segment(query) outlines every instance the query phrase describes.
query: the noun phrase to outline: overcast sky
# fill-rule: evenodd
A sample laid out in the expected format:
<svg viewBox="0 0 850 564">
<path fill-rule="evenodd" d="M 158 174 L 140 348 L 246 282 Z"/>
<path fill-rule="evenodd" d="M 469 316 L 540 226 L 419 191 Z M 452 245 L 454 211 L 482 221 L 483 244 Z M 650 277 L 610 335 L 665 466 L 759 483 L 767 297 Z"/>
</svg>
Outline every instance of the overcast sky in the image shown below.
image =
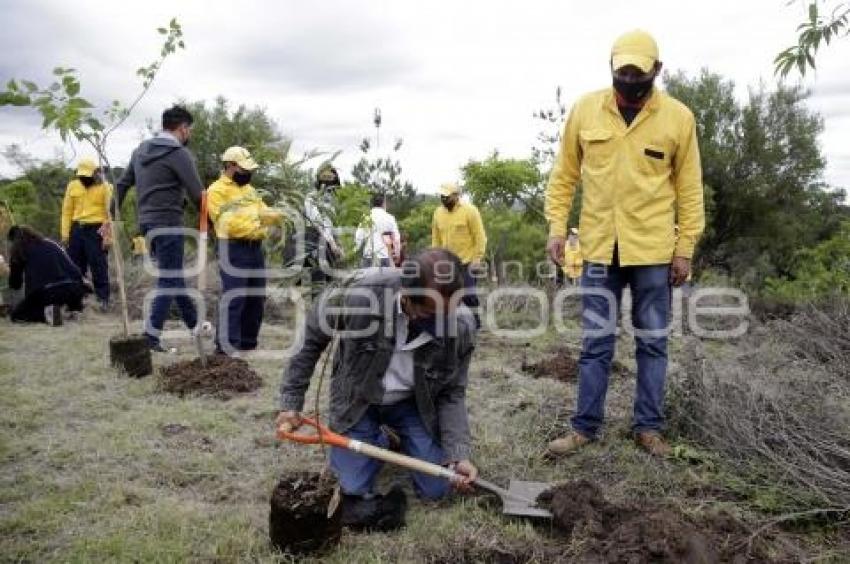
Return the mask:
<svg viewBox="0 0 850 564">
<path fill-rule="evenodd" d="M 149 96 L 115 138 L 109 154 L 113 162 L 124 164 L 144 133 L 146 120 L 158 121 L 162 109 L 178 99 L 211 100 L 221 94 L 234 103 L 264 106 L 299 149 L 342 150 L 338 163 L 345 178 L 359 155 L 359 139 L 372 133 L 372 109 L 382 108 L 382 147 L 389 149 L 393 138 L 405 138 L 401 158 L 406 176 L 421 192 L 434 192 L 439 182 L 460 178 L 459 168 L 469 160 L 485 158 L 495 148 L 504 156 L 527 157 L 540 127 L 531 116 L 534 109 L 550 105 L 555 87 L 561 84 L 568 106 L 580 93 L 609 85 L 608 61 L 611 43 L 619 33 L 639 26 L 655 34 L 666 69 L 696 72 L 704 66 L 735 81 L 743 98 L 749 85 L 773 84 L 772 57 L 793 41 L 797 24 L 803 17 L 803 2 L 787 5 L 787 0 L 687 2 L 583 1 L 375 1 L 148 0 L 137 2 L 94 0 L 0 0 L 5 25 L 0 38 L 0 79 L 30 78 L 47 83 L 54 65 L 71 66 L 80 71 L 84 97 L 103 103 L 113 99 L 130 100 L 140 86 L 133 70 L 154 60 L 161 40 L 154 30 L 175 15 L 184 27 L 187 49 L 168 59 Z M 818 72 L 804 82 L 814 91 L 809 104 L 823 114 L 826 128 L 821 141 L 828 160 L 827 182 L 850 188 L 850 37 L 821 53 Z M 56 135 L 41 133 L 39 117 L 27 110 L 0 108 L 0 146 L 17 143 L 36 156 L 49 157 L 58 151 L 70 162 L 76 159 L 74 146 L 63 146 Z M 0 175 L 17 173 L 0 156 Z"/>
</svg>

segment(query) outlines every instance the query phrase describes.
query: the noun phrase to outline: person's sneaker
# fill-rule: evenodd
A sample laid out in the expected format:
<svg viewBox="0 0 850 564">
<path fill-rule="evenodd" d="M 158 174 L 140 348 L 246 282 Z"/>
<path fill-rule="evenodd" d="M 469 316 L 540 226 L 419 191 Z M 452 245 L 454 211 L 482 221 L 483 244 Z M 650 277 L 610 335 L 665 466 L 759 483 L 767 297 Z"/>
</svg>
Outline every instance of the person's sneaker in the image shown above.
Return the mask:
<svg viewBox="0 0 850 564">
<path fill-rule="evenodd" d="M 57 304 L 53 304 L 45 307 L 44 311 L 46 322 L 49 326 L 61 326 L 63 322 L 61 310 L 61 306 Z"/>
<path fill-rule="evenodd" d="M 109 300 L 99 300 L 98 303 L 98 308 L 101 313 L 108 313 L 110 309 L 110 305 L 108 301 Z"/>
<path fill-rule="evenodd" d="M 558 457 L 571 454 L 590 443 L 591 439 L 580 433 L 574 431 L 565 437 L 559 438 L 550 442 L 547 448 L 547 455 Z"/>
<path fill-rule="evenodd" d="M 658 432 L 650 431 L 645 432 L 640 432 L 635 435 L 635 440 L 638 446 L 654 456 L 663 457 L 669 456 L 673 449 L 666 443 Z"/>
</svg>

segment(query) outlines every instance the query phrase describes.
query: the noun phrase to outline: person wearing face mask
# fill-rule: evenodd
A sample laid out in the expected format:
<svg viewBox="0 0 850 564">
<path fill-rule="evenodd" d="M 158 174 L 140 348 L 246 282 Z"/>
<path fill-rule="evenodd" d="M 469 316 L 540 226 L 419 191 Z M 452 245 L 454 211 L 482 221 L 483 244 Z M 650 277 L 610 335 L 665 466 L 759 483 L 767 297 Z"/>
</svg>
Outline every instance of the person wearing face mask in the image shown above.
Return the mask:
<svg viewBox="0 0 850 564">
<path fill-rule="evenodd" d="M 221 176 L 209 188 L 207 194 L 208 215 L 214 224 L 216 235 L 219 240 L 219 260 L 222 294 L 232 293 L 227 302 L 227 308 L 222 313 L 217 338 L 217 352 L 230 354 L 253 350 L 257 347 L 264 311 L 266 278 L 262 273 L 265 269 L 265 260 L 262 244 L 267 235 L 268 227 L 281 221 L 282 213 L 268 208 L 251 184 L 252 173 L 259 167 L 246 148 L 233 145 L 222 154 L 223 170 Z"/>
<path fill-rule="evenodd" d="M 130 162 L 117 184 L 117 199 L 112 202 L 119 209 L 131 186 L 136 186 L 138 223 L 141 233 L 150 242 L 151 254 L 159 269 L 166 271 L 158 276 L 156 295 L 151 305 L 150 319 L 146 322 L 145 331 L 151 349 L 158 352 L 169 351 L 160 343 L 160 336 L 173 301 L 177 303 L 184 323 L 192 331 L 200 330 L 195 304 L 186 293 L 184 275 L 173 273 L 182 271 L 184 236 L 179 230 L 184 227 L 184 208 L 187 197 L 198 208 L 204 187 L 197 170 L 193 156 L 186 147 L 189 142 L 193 120 L 192 115 L 183 107 L 173 106 L 162 113 L 162 131 L 150 139 L 143 141 L 131 156 Z"/>
<path fill-rule="evenodd" d="M 303 345 L 290 361 L 282 378 L 277 425 L 289 431 L 298 429 L 309 383 L 325 349 L 337 338 L 330 388 L 329 427 L 345 436 L 386 448 L 390 441 L 382 426 L 389 427 L 400 439 L 399 449 L 409 456 L 451 467 L 464 478 L 454 486 L 465 491 L 478 474 L 471 460 L 471 442 L 466 397 L 469 367 L 474 348 L 475 323 L 469 310 L 452 298 L 464 285 L 459 258 L 444 249 L 427 249 L 403 263 L 401 269 L 371 269 L 350 284 L 322 295 L 305 321 Z M 393 530 L 404 524 L 405 495 L 397 485 L 385 496 L 375 493 L 381 462 L 340 448 L 331 447 L 330 466 L 341 484 L 343 525 L 356 529 Z M 420 498 L 435 500 L 449 495 L 452 485 L 446 480 L 412 472 L 414 490 Z"/>
<path fill-rule="evenodd" d="M 432 220 L 432 247 L 444 248 L 459 256 L 462 262 L 466 292 L 461 300 L 473 311 L 477 326 L 480 326 L 479 302 L 475 289 L 477 276 L 481 275 L 487 240 L 485 229 L 479 211 L 475 205 L 461 200 L 459 186 L 455 183 L 443 183 L 438 190 L 442 204 L 435 209 Z"/>
<path fill-rule="evenodd" d="M 96 162 L 88 157 L 79 162 L 75 172 L 75 178 L 68 183 L 63 202 L 60 226 L 60 232 L 63 245 L 67 248 L 70 257 L 83 275 L 90 270 L 92 284 L 102 312 L 108 311 L 110 294 L 107 253 L 110 242 L 104 235 L 103 227 L 109 223 L 108 207 L 112 196 L 113 187 L 102 180 L 102 175 Z"/>
<path fill-rule="evenodd" d="M 624 287 L 629 285 L 632 297 L 632 320 L 635 328 L 637 375 L 633 430 L 636 443 L 653 455 L 664 456 L 671 451 L 661 435 L 664 424 L 663 406 L 667 365 L 667 341 L 671 286 L 679 286 L 687 280 L 696 243 L 704 230 L 703 185 L 695 122 L 692 112 L 683 104 L 653 86 L 662 67 L 655 39 L 644 31 L 635 30 L 618 37 L 613 46 L 610 59 L 613 86 L 587 95 L 576 101 L 565 124 L 560 147 L 546 190 L 546 216 L 549 223 L 548 254 L 559 265 L 565 257 L 565 233 L 577 182 L 583 185 L 579 234 L 584 263 L 580 286 L 593 290 L 582 295 L 584 337 L 579 365 L 579 389 L 572 433 L 549 444 L 552 455 L 570 454 L 596 438 L 603 424 L 605 394 L 616 342 L 616 325 Z M 680 230 L 676 240 L 673 226 L 678 219 Z"/>
<path fill-rule="evenodd" d="M 298 248 L 298 233 L 294 233 L 289 237 L 284 250 L 284 263 L 287 268 L 301 266 L 310 272 L 311 284 L 311 296 L 315 299 L 333 278 L 333 270 L 344 253 L 336 239 L 331 215 L 335 205 L 335 194 L 341 183 L 338 171 L 328 163 L 320 166 L 317 172 L 313 190 L 309 191 L 304 200 L 303 215 L 304 230 L 303 237 L 303 249 Z"/>
</svg>

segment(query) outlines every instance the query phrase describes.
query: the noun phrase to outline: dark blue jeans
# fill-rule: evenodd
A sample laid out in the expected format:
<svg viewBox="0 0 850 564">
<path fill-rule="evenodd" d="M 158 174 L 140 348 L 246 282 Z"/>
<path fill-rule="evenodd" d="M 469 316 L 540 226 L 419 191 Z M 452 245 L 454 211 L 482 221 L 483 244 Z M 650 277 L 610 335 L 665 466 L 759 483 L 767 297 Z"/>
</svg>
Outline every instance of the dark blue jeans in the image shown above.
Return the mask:
<svg viewBox="0 0 850 564">
<path fill-rule="evenodd" d="M 217 341 L 219 350 L 226 350 L 225 343 L 236 350 L 254 350 L 258 343 L 258 336 L 263 320 L 265 295 L 258 292 L 266 288 L 266 278 L 264 274 L 251 274 L 226 271 L 224 261 L 220 259 L 220 271 L 223 296 L 233 290 L 236 294 L 230 298 L 226 308 L 220 308 Z M 227 256 L 232 267 L 238 269 L 265 270 L 265 263 L 261 242 L 230 240 L 225 239 L 220 241 L 220 257 Z M 248 290 L 252 293 L 240 294 L 239 290 Z"/>
<path fill-rule="evenodd" d="M 81 224 L 75 222 L 72 226 L 69 243 L 68 254 L 83 275 L 90 269 L 92 282 L 96 296 L 100 301 L 109 302 L 110 290 L 108 270 L 107 253 L 103 248 L 103 239 L 98 233 L 101 224 Z"/>
<path fill-rule="evenodd" d="M 369 407 L 365 415 L 344 436 L 385 448 L 388 446 L 387 438 L 380 429 L 380 425 L 385 424 L 396 432 L 401 440 L 402 451 L 409 456 L 437 464 L 442 463 L 443 451 L 436 439 L 430 435 L 423 424 L 414 400 L 410 399 L 394 404 L 385 406 L 375 405 Z M 339 480 L 343 493 L 351 495 L 362 495 L 372 493 L 377 476 L 383 464 L 381 461 L 341 448 L 331 447 L 330 465 Z M 412 471 L 411 475 L 416 493 L 422 498 L 434 500 L 443 497 L 449 493 L 450 487 L 448 480 Z"/>
<path fill-rule="evenodd" d="M 637 372 L 637 384 L 634 405 L 633 432 L 660 431 L 664 423 L 663 407 L 667 366 L 667 335 L 671 295 L 669 265 L 634 266 L 622 267 L 616 264 L 609 266 L 585 262 L 580 284 L 584 290 L 594 290 L 582 295 L 582 324 L 584 333 L 579 368 L 579 387 L 576 412 L 571 422 L 574 430 L 593 439 L 603 423 L 605 399 L 610 371 L 615 349 L 617 320 L 619 316 L 623 290 L 627 284 L 632 290 L 632 323 L 635 329 Z"/>
<path fill-rule="evenodd" d="M 464 287 L 466 292 L 461 301 L 466 306 L 472 311 L 476 324 L 476 328 L 480 328 L 481 325 L 479 312 L 480 308 L 480 304 L 477 292 L 477 279 L 471 271 L 470 263 L 463 266 Z"/>
<path fill-rule="evenodd" d="M 197 324 L 197 313 L 195 305 L 192 300 L 185 292 L 186 285 L 184 275 L 174 277 L 168 276 L 159 276 L 157 280 L 157 294 L 154 298 L 151 307 L 150 319 L 145 331 L 150 344 L 154 345 L 158 343 L 165 322 L 170 312 L 172 301 L 176 302 L 184 322 L 189 329 L 193 329 Z M 155 236 L 150 246 L 152 257 L 159 269 L 173 271 L 183 269 L 184 236 L 180 234 L 160 234 Z M 146 236 L 149 231 L 162 226 L 149 224 L 141 226 L 142 234 Z"/>
</svg>

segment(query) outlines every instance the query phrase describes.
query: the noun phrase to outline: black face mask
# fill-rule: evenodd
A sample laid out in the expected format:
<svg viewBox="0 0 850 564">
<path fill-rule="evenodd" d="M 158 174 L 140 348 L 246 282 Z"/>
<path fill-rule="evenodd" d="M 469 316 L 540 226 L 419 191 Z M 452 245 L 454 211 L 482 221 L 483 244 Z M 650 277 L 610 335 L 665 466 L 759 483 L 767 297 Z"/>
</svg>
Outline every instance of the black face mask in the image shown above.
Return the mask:
<svg viewBox="0 0 850 564">
<path fill-rule="evenodd" d="M 90 187 L 95 184 L 95 177 L 79 176 L 79 180 L 83 185 L 83 186 L 87 188 Z"/>
<path fill-rule="evenodd" d="M 450 211 L 455 207 L 456 203 L 456 202 L 453 198 L 444 196 L 441 196 L 441 202 L 444 207 L 445 207 Z"/>
<path fill-rule="evenodd" d="M 626 82 L 613 78 L 613 87 L 622 97 L 626 102 L 634 104 L 641 102 L 650 92 L 653 86 L 654 81 L 654 77 L 646 81 L 638 82 Z"/>
<path fill-rule="evenodd" d="M 233 180 L 237 185 L 242 186 L 248 184 L 251 180 L 252 176 L 252 172 L 242 172 L 238 171 L 233 173 Z"/>
</svg>

